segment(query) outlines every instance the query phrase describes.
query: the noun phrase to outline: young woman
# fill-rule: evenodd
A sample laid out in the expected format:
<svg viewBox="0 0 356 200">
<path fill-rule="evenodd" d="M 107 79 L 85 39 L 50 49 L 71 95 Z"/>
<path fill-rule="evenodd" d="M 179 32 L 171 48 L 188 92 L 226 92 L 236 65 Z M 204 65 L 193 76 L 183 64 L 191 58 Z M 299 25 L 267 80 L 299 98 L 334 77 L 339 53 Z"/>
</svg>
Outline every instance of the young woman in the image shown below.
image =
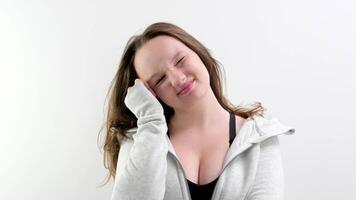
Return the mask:
<svg viewBox="0 0 356 200">
<path fill-rule="evenodd" d="M 171 23 L 159 22 L 148 26 L 141 35 L 134 35 L 128 42 L 121 59 L 117 73 L 112 84 L 107 117 L 104 150 L 104 163 L 109 172 L 108 181 L 112 176 L 115 181 L 111 200 L 166 200 L 211 199 L 215 200 L 248 199 L 259 199 L 270 200 L 283 199 L 283 170 L 278 135 L 294 133 L 294 129 L 279 122 L 278 118 L 264 117 L 264 108 L 258 102 L 249 107 L 235 106 L 224 97 L 221 81 L 220 67 L 207 48 L 183 29 Z"/>
</svg>

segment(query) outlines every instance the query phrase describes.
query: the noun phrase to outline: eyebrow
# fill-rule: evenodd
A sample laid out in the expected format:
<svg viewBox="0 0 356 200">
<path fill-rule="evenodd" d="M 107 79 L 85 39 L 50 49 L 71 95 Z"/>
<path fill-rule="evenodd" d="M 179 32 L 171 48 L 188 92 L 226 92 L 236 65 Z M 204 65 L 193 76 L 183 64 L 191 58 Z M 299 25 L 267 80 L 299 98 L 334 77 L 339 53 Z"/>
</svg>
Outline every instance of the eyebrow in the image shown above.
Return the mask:
<svg viewBox="0 0 356 200">
<path fill-rule="evenodd" d="M 153 79 L 153 77 L 161 73 L 159 72 L 157 72 L 155 73 L 149 77 L 148 82 L 152 80 L 150 79 Z M 183 51 L 178 51 L 172 58 L 171 60 L 173 63 L 174 59 Z"/>
</svg>

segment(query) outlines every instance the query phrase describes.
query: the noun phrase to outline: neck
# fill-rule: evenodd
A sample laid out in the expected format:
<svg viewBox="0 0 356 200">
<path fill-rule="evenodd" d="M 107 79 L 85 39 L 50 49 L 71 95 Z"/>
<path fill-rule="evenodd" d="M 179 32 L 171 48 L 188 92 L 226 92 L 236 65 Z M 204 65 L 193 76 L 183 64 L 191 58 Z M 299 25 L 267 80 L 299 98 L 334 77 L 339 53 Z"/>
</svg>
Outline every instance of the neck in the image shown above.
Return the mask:
<svg viewBox="0 0 356 200">
<path fill-rule="evenodd" d="M 170 120 L 169 125 L 169 129 L 178 130 L 202 130 L 198 132 L 205 130 L 212 130 L 215 124 L 218 126 L 222 124 L 226 124 L 226 121 L 229 120 L 229 113 L 220 105 L 213 92 L 211 89 L 200 99 L 196 103 L 181 109 L 176 109 L 174 114 Z"/>
</svg>

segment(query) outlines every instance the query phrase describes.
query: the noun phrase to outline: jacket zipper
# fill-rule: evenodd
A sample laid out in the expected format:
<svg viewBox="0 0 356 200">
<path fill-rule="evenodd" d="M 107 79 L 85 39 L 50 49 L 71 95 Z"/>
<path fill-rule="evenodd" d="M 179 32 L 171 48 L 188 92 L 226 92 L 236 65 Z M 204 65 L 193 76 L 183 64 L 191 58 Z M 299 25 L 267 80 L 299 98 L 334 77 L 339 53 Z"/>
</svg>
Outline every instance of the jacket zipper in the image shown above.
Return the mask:
<svg viewBox="0 0 356 200">
<path fill-rule="evenodd" d="M 250 142 L 242 151 L 234 156 L 225 166 L 221 171 L 221 174 L 219 176 L 224 172 L 225 168 L 227 168 L 239 155 L 251 147 L 252 145 Z M 211 200 L 215 200 L 216 192 L 216 187 L 214 187 L 214 190 L 212 195 Z M 217 183 L 216 184 L 217 186 Z"/>
<path fill-rule="evenodd" d="M 186 179 L 186 175 L 183 168 L 181 164 L 174 154 L 170 152 L 174 158 L 177 162 L 180 168 L 180 169 L 182 172 L 184 176 L 184 180 L 185 184 L 184 184 L 187 191 L 189 195 L 189 197 L 188 195 L 189 200 L 191 200 L 191 194 L 189 189 L 187 180 Z"/>
</svg>

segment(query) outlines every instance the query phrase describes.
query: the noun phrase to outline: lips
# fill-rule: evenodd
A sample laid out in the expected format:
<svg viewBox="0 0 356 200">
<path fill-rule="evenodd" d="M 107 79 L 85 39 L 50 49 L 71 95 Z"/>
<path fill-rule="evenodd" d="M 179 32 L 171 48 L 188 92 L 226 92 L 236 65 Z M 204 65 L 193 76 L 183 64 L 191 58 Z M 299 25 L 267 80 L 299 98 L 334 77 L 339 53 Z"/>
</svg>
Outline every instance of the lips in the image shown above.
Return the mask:
<svg viewBox="0 0 356 200">
<path fill-rule="evenodd" d="M 193 82 L 194 80 L 191 81 L 186 83 L 182 86 L 182 88 L 178 93 L 179 96 L 185 89 L 186 91 L 187 87 L 188 89 L 189 87 Z"/>
</svg>

